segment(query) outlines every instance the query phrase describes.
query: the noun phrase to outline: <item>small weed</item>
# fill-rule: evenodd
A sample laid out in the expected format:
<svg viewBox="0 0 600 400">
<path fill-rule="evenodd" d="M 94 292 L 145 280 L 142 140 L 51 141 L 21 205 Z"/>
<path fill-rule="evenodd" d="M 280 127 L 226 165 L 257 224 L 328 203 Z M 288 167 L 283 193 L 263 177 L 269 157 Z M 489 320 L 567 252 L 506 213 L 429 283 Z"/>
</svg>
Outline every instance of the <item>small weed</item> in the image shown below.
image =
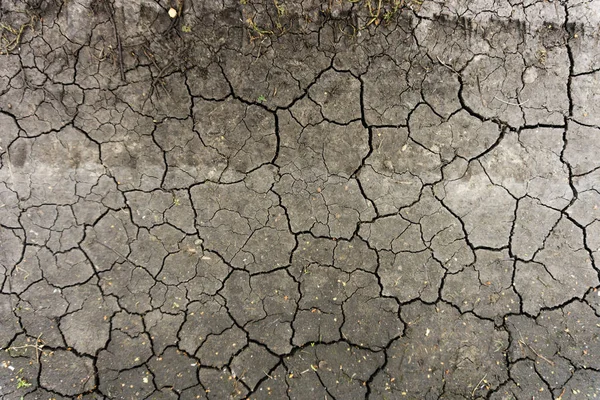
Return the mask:
<svg viewBox="0 0 600 400">
<path fill-rule="evenodd" d="M 371 0 L 368 0 L 366 4 L 367 7 L 369 11 L 371 18 L 367 24 L 366 23 L 365 28 L 372 24 L 373 22 L 376 26 L 380 24 L 380 19 L 379 17 L 381 12 L 382 0 L 379 0 L 378 3 L 376 11 L 374 9 L 372 3 L 371 5 Z"/>
<path fill-rule="evenodd" d="M 187 25 L 183 25 L 182 28 L 181 28 L 184 33 L 190 33 L 192 31 L 191 26 Z"/>
<path fill-rule="evenodd" d="M 390 9 L 383 15 L 383 19 L 385 23 L 389 23 L 395 17 L 399 10 L 405 6 L 405 0 L 394 0 L 391 4 L 391 9 Z"/>
<path fill-rule="evenodd" d="M 250 30 L 250 40 L 251 42 L 257 39 L 261 39 L 262 38 L 266 35 L 272 35 L 275 33 L 271 30 L 269 30 L 261 28 L 254 22 L 253 18 L 248 18 L 246 21 Z"/>
<path fill-rule="evenodd" d="M 279 36 L 284 34 L 286 31 L 286 29 L 282 24 L 280 19 L 286 14 L 286 9 L 284 5 L 280 4 L 279 4 L 278 0 L 273 0 L 275 7 L 277 11 L 277 19 L 275 22 L 275 27 L 277 30 Z"/>
<path fill-rule="evenodd" d="M 263 103 L 267 100 L 265 96 L 264 95 L 260 95 L 257 99 L 257 100 L 259 103 Z"/>
<path fill-rule="evenodd" d="M 279 4 L 277 0 L 273 0 L 274 2 L 274 4 L 277 10 L 278 16 L 281 17 L 285 15 L 286 11 L 285 6 L 280 4 Z"/>
<path fill-rule="evenodd" d="M 384 22 L 389 23 L 392 19 L 395 14 L 392 10 L 388 10 L 383 16 L 383 18 Z"/>
<path fill-rule="evenodd" d="M 275 24 L 275 26 L 279 32 L 283 33 L 285 32 L 285 28 L 283 26 L 280 21 L 276 21 Z"/>
<path fill-rule="evenodd" d="M 17 389 L 26 388 L 32 386 L 32 383 L 28 382 L 25 378 L 21 377 L 18 377 L 17 382 Z"/>
</svg>

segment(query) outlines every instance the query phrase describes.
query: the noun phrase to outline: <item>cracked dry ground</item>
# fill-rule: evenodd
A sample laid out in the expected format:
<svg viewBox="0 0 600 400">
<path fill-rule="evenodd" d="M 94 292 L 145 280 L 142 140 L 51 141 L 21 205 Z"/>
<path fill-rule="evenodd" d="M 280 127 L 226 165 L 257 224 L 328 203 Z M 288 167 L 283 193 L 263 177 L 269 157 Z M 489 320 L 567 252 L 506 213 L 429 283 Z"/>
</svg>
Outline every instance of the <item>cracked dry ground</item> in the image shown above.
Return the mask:
<svg viewBox="0 0 600 400">
<path fill-rule="evenodd" d="M 332 2 L 330 10 L 314 2 L 186 1 L 178 18 L 169 20 L 167 3 L 117 1 L 107 8 L 92 0 L 37 1 L 35 29 L 25 29 L 18 49 L 0 57 L 0 395 L 3 399 L 439 399 L 576 399 L 600 397 L 600 298 L 599 293 L 600 205 L 600 1 L 431 1 L 404 9 L 391 21 L 373 23 L 360 3 Z M 14 26 L 24 23 L 23 2 L 2 2 L 3 18 Z M 288 31 L 280 35 L 261 32 L 279 23 Z M 122 45 L 123 81 L 115 25 Z M 353 36 L 353 26 L 369 25 Z"/>
</svg>

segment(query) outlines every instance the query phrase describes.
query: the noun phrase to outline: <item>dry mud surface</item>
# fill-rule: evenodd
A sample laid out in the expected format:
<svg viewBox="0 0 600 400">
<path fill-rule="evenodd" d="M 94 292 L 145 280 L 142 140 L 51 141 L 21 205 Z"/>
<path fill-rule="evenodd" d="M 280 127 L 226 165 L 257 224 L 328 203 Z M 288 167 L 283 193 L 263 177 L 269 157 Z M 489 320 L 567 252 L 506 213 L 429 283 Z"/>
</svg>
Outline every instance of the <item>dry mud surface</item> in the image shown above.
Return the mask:
<svg viewBox="0 0 600 400">
<path fill-rule="evenodd" d="M 600 397 L 600 40 L 600 0 L 442 0 L 406 1 L 396 10 L 393 1 L 173 0 L 31 0 L 0 2 L 0 202 L 0 393 L 2 400 L 61 399 L 583 399 Z"/>
</svg>

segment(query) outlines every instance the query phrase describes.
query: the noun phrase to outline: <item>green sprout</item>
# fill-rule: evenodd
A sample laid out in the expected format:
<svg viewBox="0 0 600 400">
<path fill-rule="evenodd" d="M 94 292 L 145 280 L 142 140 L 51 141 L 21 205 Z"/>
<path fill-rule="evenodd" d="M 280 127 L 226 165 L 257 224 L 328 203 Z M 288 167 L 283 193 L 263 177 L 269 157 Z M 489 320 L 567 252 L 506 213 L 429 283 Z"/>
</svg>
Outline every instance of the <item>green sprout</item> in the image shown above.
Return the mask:
<svg viewBox="0 0 600 400">
<path fill-rule="evenodd" d="M 20 376 L 17 380 L 17 389 L 26 388 L 32 386 L 32 383 L 28 382 L 25 378 L 21 377 Z"/>
</svg>

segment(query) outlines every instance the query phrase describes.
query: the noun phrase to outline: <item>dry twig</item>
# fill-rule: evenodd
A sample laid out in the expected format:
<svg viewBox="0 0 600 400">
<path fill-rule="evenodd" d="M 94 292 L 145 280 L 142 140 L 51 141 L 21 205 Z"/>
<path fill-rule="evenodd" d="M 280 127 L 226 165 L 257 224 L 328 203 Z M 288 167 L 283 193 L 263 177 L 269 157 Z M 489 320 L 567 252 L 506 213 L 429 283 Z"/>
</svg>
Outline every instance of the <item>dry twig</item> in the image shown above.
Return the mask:
<svg viewBox="0 0 600 400">
<path fill-rule="evenodd" d="M 118 31 L 116 23 L 114 17 L 114 10 L 107 0 L 104 0 L 104 5 L 108 14 L 114 30 L 117 43 L 118 54 L 119 58 L 120 73 L 122 81 L 126 81 L 125 75 L 122 46 L 121 40 Z"/>
<path fill-rule="evenodd" d="M 35 348 L 36 350 L 36 360 L 39 365 L 39 361 L 40 353 L 45 345 L 39 343 L 41 343 L 40 337 L 41 339 L 42 333 L 40 333 L 36 339 L 36 341 L 35 345 L 27 344 L 20 346 L 13 346 L 8 348 L 7 350 L 19 350 L 29 348 Z"/>
</svg>

